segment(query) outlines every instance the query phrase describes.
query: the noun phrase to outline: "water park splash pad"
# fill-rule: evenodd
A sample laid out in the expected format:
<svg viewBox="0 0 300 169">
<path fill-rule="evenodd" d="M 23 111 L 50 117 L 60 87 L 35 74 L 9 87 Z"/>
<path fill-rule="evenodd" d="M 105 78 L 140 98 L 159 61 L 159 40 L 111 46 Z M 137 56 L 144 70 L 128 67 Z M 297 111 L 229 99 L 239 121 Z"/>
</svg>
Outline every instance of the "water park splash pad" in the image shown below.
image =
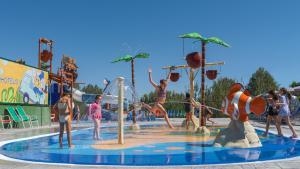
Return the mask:
<svg viewBox="0 0 300 169">
<path fill-rule="evenodd" d="M 117 144 L 117 131 L 115 126 L 101 128 L 102 141 L 94 141 L 92 138 L 92 129 L 85 129 L 73 132 L 73 137 L 74 149 L 63 148 L 59 149 L 58 138 L 56 134 L 49 136 L 43 136 L 38 138 L 26 139 L 3 144 L 0 149 L 0 153 L 6 158 L 35 162 L 62 164 L 100 165 L 116 165 L 139 166 L 145 166 L 190 165 L 221 164 L 225 164 L 249 162 L 284 159 L 300 156 L 300 141 L 284 137 L 279 137 L 274 134 L 270 134 L 269 137 L 262 137 L 263 131 L 257 130 L 263 147 L 251 148 L 236 148 L 214 147 L 213 144 L 214 139 L 218 132 L 224 129 L 219 127 L 210 127 L 211 132 L 211 136 L 202 136 L 178 127 L 174 130 L 172 130 L 160 125 L 141 125 L 141 130 L 138 132 L 125 128 L 125 144 L 121 145 Z M 63 143 L 67 146 L 67 141 Z"/>
<path fill-rule="evenodd" d="M 256 147 L 236 148 L 224 146 L 215 146 L 216 137 L 224 137 L 219 133 L 226 133 L 227 129 L 232 129 L 230 125 L 226 128 L 223 126 L 208 127 L 210 134 L 208 135 L 196 133 L 176 125 L 175 129 L 170 129 L 166 127 L 164 123 L 153 122 L 141 123 L 139 130 L 132 130 L 129 125 L 124 126 L 124 120 L 119 120 L 117 125 L 112 124 L 108 125 L 104 124 L 101 129 L 101 141 L 93 140 L 93 129 L 84 129 L 72 132 L 73 147 L 71 149 L 67 148 L 59 148 L 58 134 L 53 134 L 4 142 L 0 143 L 0 155 L 1 159 L 21 161 L 24 162 L 35 162 L 53 164 L 102 165 L 147 166 L 160 166 L 193 165 L 226 164 L 286 159 L 300 156 L 300 141 L 271 134 L 267 137 L 262 137 L 263 131 L 259 130 L 253 131 L 260 140 L 261 146 Z M 126 110 L 126 105 L 130 109 L 139 109 L 138 97 L 134 90 L 124 78 L 116 78 L 107 88 L 103 96 L 103 102 L 111 103 L 111 109 L 116 109 L 119 114 L 119 119 L 123 119 L 123 114 Z M 235 99 L 238 92 L 241 97 L 240 88 L 233 93 L 229 93 L 227 98 L 237 104 L 237 109 L 245 103 L 249 103 L 251 109 L 251 98 L 249 102 L 240 102 L 241 99 Z M 231 112 L 227 105 L 227 113 L 233 117 L 235 112 Z M 64 136 L 64 147 L 68 147 L 66 136 Z M 238 113 L 242 113 L 241 108 Z"/>
</svg>

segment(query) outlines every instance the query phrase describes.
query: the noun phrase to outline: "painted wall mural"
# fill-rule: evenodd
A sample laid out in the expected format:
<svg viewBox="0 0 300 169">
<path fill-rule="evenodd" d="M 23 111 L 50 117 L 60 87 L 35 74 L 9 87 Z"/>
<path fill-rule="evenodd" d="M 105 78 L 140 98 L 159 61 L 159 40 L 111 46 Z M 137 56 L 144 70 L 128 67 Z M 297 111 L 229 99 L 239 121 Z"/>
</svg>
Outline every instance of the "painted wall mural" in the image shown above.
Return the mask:
<svg viewBox="0 0 300 169">
<path fill-rule="evenodd" d="M 48 72 L 43 71 L 35 68 L 20 64 L 0 58 L 0 102 L 5 103 L 12 103 L 33 104 L 37 104 L 48 105 Z"/>
</svg>

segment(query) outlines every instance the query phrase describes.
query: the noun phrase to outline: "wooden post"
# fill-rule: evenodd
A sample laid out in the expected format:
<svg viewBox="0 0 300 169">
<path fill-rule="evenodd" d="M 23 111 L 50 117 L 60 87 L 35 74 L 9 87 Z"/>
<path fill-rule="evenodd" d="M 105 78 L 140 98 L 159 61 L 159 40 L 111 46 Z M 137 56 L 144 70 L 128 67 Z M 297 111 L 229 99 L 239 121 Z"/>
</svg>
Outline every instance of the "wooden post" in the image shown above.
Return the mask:
<svg viewBox="0 0 300 169">
<path fill-rule="evenodd" d="M 205 76 L 205 65 L 206 67 L 205 58 L 205 47 L 206 43 L 202 41 L 202 51 L 201 68 L 201 112 L 199 114 L 199 126 L 197 130 L 197 133 L 200 133 L 206 135 L 210 135 L 210 130 L 207 128 L 206 127 L 205 109 Z"/>
<path fill-rule="evenodd" d="M 53 46 L 51 45 L 53 45 L 53 41 L 51 39 L 50 42 L 50 52 L 52 56 L 50 59 L 50 73 L 52 73 L 52 66 L 53 52 L 52 54 L 53 50 Z"/>
<path fill-rule="evenodd" d="M 75 104 L 73 98 L 73 84 L 74 86 L 73 78 L 73 74 L 69 74 L 71 75 L 71 85 L 70 83 L 71 89 L 71 95 L 70 93 L 71 97 L 71 100 L 72 108 L 70 112 L 70 114 L 71 122 L 72 122 L 74 113 L 73 110 L 74 110 L 75 106 Z M 73 102 L 74 103 L 74 107 L 73 109 Z"/>
<path fill-rule="evenodd" d="M 205 58 L 205 42 L 202 42 L 202 57 L 201 62 L 202 60 L 201 65 L 201 105 L 202 105 L 201 109 L 201 113 L 200 113 L 199 113 L 200 126 L 204 126 L 206 125 L 205 122 L 205 118 L 204 114 L 205 108 L 203 105 L 205 105 L 205 61 L 206 63 Z M 201 114 L 201 116 L 200 115 Z"/>
<path fill-rule="evenodd" d="M 40 52 L 41 48 L 41 39 L 39 39 L 38 46 L 39 46 L 38 53 L 38 68 L 42 69 L 41 68 L 41 50 Z"/>
<path fill-rule="evenodd" d="M 118 113 L 118 144 L 124 144 L 124 127 L 123 114 L 124 98 L 124 78 L 122 77 L 118 77 L 118 85 L 119 89 L 118 98 L 118 106 L 119 106 L 118 111 L 119 115 Z"/>
<path fill-rule="evenodd" d="M 132 59 L 131 62 L 132 76 L 132 86 L 135 91 L 135 86 L 134 71 L 134 59 Z M 136 123 L 136 113 L 134 108 L 132 111 L 132 116 L 133 120 L 132 118 L 133 124 L 134 126 Z M 135 101 L 134 94 L 132 94 L 132 98 L 134 102 Z"/>
<path fill-rule="evenodd" d="M 194 97 L 194 69 L 190 68 L 190 75 L 189 73 L 190 78 L 189 76 L 190 82 L 190 98 L 194 99 L 195 95 Z M 195 110 L 193 106 L 192 105 L 191 103 L 191 108 L 192 118 L 194 115 L 194 110 Z"/>
<path fill-rule="evenodd" d="M 63 84 L 64 78 L 62 74 L 63 72 L 62 73 L 62 68 L 60 68 L 59 71 L 61 79 L 60 84 L 61 89 L 60 87 L 61 93 L 60 91 L 61 98 L 63 94 Z"/>
</svg>

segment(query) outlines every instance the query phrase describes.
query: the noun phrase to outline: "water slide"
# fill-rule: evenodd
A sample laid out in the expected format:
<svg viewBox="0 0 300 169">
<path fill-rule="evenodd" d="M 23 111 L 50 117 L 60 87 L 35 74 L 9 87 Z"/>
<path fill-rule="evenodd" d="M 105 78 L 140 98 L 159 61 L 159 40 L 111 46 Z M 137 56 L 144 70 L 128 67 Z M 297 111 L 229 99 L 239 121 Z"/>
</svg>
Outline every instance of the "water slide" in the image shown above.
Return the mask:
<svg viewBox="0 0 300 169">
<path fill-rule="evenodd" d="M 94 101 L 96 94 L 86 94 L 86 93 L 75 88 L 72 88 L 72 93 L 73 99 L 79 102 L 90 103 L 94 102 Z M 56 83 L 55 83 L 51 85 L 50 93 L 51 97 L 50 104 L 53 105 L 59 100 L 60 96 L 60 89 L 58 84 Z M 102 103 L 117 104 L 118 104 L 118 96 L 105 94 L 107 95 L 105 95 L 102 96 Z M 69 91 L 71 90 L 64 86 L 64 91 L 66 91 L 71 92 Z"/>
<path fill-rule="evenodd" d="M 72 95 L 73 99 L 79 102 L 82 102 L 82 95 L 86 94 L 84 93 L 86 92 L 83 92 L 77 89 L 73 88 L 72 91 Z"/>
<path fill-rule="evenodd" d="M 74 88 L 72 90 L 73 92 L 72 93 L 73 99 L 79 102 L 83 102 L 90 103 L 94 101 L 95 97 L 96 94 L 86 94 L 86 93 Z M 118 104 L 118 96 L 108 95 L 103 95 L 102 98 L 102 102 L 105 103 L 114 104 Z"/>
</svg>

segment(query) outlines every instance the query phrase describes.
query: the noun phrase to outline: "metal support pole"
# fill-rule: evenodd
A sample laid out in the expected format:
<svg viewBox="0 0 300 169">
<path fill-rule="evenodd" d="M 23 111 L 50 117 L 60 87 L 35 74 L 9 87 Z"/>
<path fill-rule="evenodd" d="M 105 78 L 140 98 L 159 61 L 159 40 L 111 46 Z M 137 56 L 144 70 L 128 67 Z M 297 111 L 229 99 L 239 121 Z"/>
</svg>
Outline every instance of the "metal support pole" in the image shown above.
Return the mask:
<svg viewBox="0 0 300 169">
<path fill-rule="evenodd" d="M 118 111 L 119 115 L 118 116 L 118 144 L 124 144 L 124 127 L 123 114 L 124 98 L 124 78 L 122 77 L 118 77 L 118 85 L 119 89 L 118 98 L 118 107 L 119 105 Z"/>
</svg>

